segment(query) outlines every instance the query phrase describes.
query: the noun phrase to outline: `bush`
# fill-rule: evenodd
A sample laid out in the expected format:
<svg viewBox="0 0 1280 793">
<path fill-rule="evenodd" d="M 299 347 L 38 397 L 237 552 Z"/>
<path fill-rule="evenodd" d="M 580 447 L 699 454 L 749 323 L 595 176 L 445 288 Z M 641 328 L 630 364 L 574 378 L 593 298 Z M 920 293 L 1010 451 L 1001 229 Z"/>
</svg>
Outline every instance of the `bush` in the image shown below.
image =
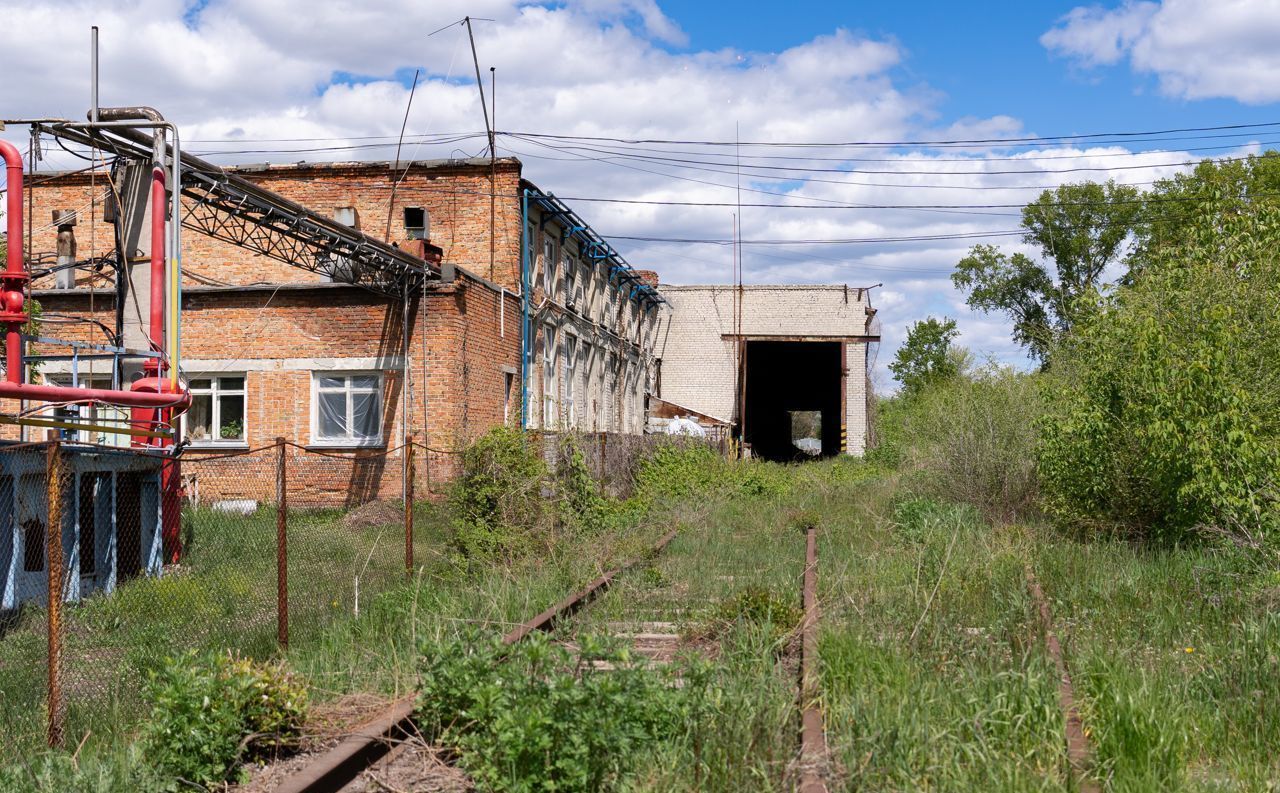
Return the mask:
<svg viewBox="0 0 1280 793">
<path fill-rule="evenodd" d="M 871 461 L 903 468 L 915 477 L 917 489 L 943 499 L 971 504 L 991 520 L 1010 520 L 1035 510 L 1038 493 L 1036 466 L 1037 421 L 1043 410 L 1037 389 L 1037 375 L 1022 374 L 1004 367 L 988 367 L 936 384 L 909 398 L 900 397 L 881 409 L 881 445 L 871 453 Z"/>
<path fill-rule="evenodd" d="M 1047 390 L 1052 408 L 1045 420 L 1039 467 L 1049 509 L 1063 524 L 1085 531 L 1100 530 L 1172 543 L 1209 532 L 1253 545 L 1275 532 L 1277 517 L 1277 474 L 1280 470 L 1280 380 L 1275 376 L 1280 353 L 1280 209 L 1259 203 L 1247 212 L 1207 215 L 1185 229 L 1174 242 L 1151 249 L 1134 284 L 1102 303 L 1053 356 L 1053 374 Z"/>
<path fill-rule="evenodd" d="M 218 785 L 234 777 L 240 762 L 271 757 L 298 747 L 307 710 L 307 689 L 280 664 L 266 664 L 228 654 L 199 657 L 190 654 L 168 662 L 148 680 L 145 694 L 154 705 L 141 737 L 149 763 L 166 779 L 167 789 L 189 788 L 193 784 L 207 787 Z"/>
<path fill-rule="evenodd" d="M 468 558 L 512 560 L 551 543 L 552 522 L 542 492 L 548 476 L 547 466 L 539 453 L 540 446 L 520 431 L 505 427 L 490 430 L 462 453 L 462 474 L 449 491 L 449 503 L 454 516 L 452 541 L 457 550 Z"/>
<path fill-rule="evenodd" d="M 600 486 L 588 466 L 580 443 L 575 435 L 566 433 L 559 440 L 558 453 L 559 463 L 557 468 L 555 485 L 561 523 L 570 530 L 575 532 L 596 531 L 603 527 L 610 509 L 610 501 L 601 494 Z"/>
<path fill-rule="evenodd" d="M 627 650 L 610 648 L 594 637 L 579 637 L 580 659 L 537 632 L 513 647 L 504 647 L 496 634 L 472 632 L 457 638 L 430 642 L 422 646 L 422 685 L 417 706 L 418 725 L 431 739 L 457 751 L 459 763 L 483 791 L 596 791 L 616 788 L 629 765 L 656 741 L 696 727 L 692 720 L 707 686 L 705 669 L 686 669 L 682 687 L 676 688 L 670 671 L 637 664 Z M 594 669 L 590 661 L 608 661 L 614 668 L 608 672 Z"/>
</svg>

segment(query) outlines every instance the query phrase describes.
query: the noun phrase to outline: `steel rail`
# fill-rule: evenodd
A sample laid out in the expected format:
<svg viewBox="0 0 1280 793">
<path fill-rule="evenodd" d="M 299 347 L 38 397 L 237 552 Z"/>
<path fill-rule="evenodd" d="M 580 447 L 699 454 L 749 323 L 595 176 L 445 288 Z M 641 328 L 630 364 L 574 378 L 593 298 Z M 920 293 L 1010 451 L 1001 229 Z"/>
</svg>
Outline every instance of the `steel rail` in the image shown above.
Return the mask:
<svg viewBox="0 0 1280 793">
<path fill-rule="evenodd" d="M 1074 788 L 1082 793 L 1100 793 L 1101 789 L 1090 773 L 1093 763 L 1092 750 L 1083 726 L 1083 722 L 1076 704 L 1073 685 L 1060 642 L 1054 630 L 1052 617 L 1048 602 L 1031 566 L 1027 565 L 1025 569 L 1027 586 L 1037 613 L 1039 631 L 1047 652 L 1056 669 L 1059 678 L 1058 682 L 1059 704 L 1064 720 L 1068 765 L 1076 784 Z"/>
<path fill-rule="evenodd" d="M 275 789 L 275 793 L 337 793 L 358 777 L 360 773 L 389 752 L 401 741 L 416 732 L 413 722 L 416 696 L 398 700 L 335 746 L 287 778 Z M 512 630 L 502 638 L 504 646 L 514 645 L 536 631 L 548 631 L 562 619 L 575 613 L 608 589 L 618 575 L 660 554 L 678 534 L 673 528 L 648 551 L 601 575 L 582 589 L 568 596 Z"/>
<path fill-rule="evenodd" d="M 802 589 L 801 657 L 799 695 L 801 710 L 801 738 L 800 761 L 802 765 L 798 787 L 799 793 L 826 793 L 827 789 L 823 772 L 828 752 L 820 701 L 820 689 L 817 666 L 818 660 L 818 627 L 820 615 L 817 594 L 817 571 L 816 528 L 812 526 L 806 528 L 806 556 Z"/>
</svg>

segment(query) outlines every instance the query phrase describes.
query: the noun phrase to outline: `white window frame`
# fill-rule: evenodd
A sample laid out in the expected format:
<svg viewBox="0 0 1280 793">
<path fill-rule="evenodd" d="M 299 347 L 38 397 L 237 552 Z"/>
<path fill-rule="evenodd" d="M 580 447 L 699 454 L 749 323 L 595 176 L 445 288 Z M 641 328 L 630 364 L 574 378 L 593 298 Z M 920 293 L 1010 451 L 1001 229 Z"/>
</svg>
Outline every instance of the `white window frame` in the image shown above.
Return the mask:
<svg viewBox="0 0 1280 793">
<path fill-rule="evenodd" d="M 577 406 L 576 402 L 577 390 L 577 361 L 579 346 L 579 339 L 571 333 L 566 333 L 564 339 L 564 364 L 562 371 L 564 386 L 564 403 L 566 422 L 566 427 L 570 429 L 577 428 Z"/>
<path fill-rule="evenodd" d="M 219 397 L 223 395 L 233 396 L 240 395 L 243 399 L 244 425 L 242 429 L 242 437 L 238 439 L 209 438 L 189 441 L 192 447 L 247 447 L 249 434 L 248 418 L 249 414 L 248 385 L 247 373 L 241 372 L 218 372 L 216 373 L 187 373 L 185 377 L 192 396 L 209 394 L 211 403 L 210 425 L 220 432 L 221 422 L 221 405 Z M 223 379 L 240 378 L 243 383 L 241 389 L 223 390 L 219 380 Z M 182 438 L 189 438 L 188 423 L 188 415 L 184 413 L 181 419 Z M 198 389 L 193 386 L 194 381 L 206 379 L 212 383 L 208 389 Z"/>
<path fill-rule="evenodd" d="M 80 421 L 96 423 L 101 419 L 124 419 L 108 426 L 129 427 L 130 409 L 94 403 L 90 404 L 72 405 L 59 408 L 51 405 L 41 411 L 40 415 L 56 419 L 70 414 L 78 417 Z M 132 436 L 124 432 L 108 432 L 84 430 L 74 431 L 73 440 L 77 442 L 119 447 L 128 447 L 132 445 Z M 111 388 L 111 376 L 106 374 L 80 375 L 78 379 L 78 388 Z M 47 378 L 51 384 L 67 387 L 72 387 L 72 376 L 68 373 L 58 373 Z"/>
<path fill-rule="evenodd" d="M 557 262 L 557 246 L 554 237 L 548 234 L 543 239 L 543 290 L 549 298 L 554 299 L 555 293 L 556 270 Z"/>
<path fill-rule="evenodd" d="M 577 305 L 578 296 L 576 292 L 578 285 L 578 278 L 577 265 L 574 259 L 569 253 L 567 247 L 563 250 L 563 267 L 565 275 L 565 292 L 564 301 L 566 306 L 573 306 L 576 310 L 580 309 Z"/>
<path fill-rule="evenodd" d="M 557 413 L 556 390 L 557 386 L 556 367 L 557 346 L 556 341 L 556 329 L 554 325 L 548 324 L 544 326 L 543 337 L 542 410 L 542 429 L 554 429 L 558 418 Z"/>
<path fill-rule="evenodd" d="M 383 372 L 374 370 L 313 370 L 311 380 L 311 409 L 310 428 L 311 446 L 351 448 L 381 447 L 385 445 L 384 437 L 385 429 L 385 380 Z M 354 424 L 352 413 L 353 409 L 353 395 L 357 393 L 372 393 L 376 395 L 378 407 L 378 426 L 375 436 L 370 438 L 352 437 L 329 437 L 320 435 L 320 382 L 323 377 L 343 378 L 345 382 L 343 390 L 346 396 L 348 434 L 352 431 Z M 358 377 L 375 377 L 376 383 L 372 389 L 352 388 L 352 380 Z"/>
</svg>

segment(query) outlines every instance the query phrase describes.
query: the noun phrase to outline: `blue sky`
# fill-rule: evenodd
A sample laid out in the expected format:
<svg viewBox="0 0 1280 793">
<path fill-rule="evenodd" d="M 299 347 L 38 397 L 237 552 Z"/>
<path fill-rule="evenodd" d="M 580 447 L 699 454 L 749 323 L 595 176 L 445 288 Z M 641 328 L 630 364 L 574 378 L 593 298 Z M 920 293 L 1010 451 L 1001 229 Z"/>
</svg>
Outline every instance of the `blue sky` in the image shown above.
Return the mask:
<svg viewBox="0 0 1280 793">
<path fill-rule="evenodd" d="M 1154 76 L 1134 73 L 1124 64 L 1083 69 L 1048 51 L 1038 39 L 1062 17 L 1085 3 L 1042 0 L 1015 2 L 988 0 L 978 4 L 921 0 L 914 2 L 823 2 L 819 0 L 792 0 L 784 3 L 747 0 L 736 3 L 710 3 L 697 0 L 667 0 L 660 5 L 689 35 L 688 50 L 735 48 L 770 51 L 807 42 L 816 35 L 841 28 L 899 41 L 907 53 L 897 71 L 905 82 L 915 81 L 943 94 L 935 110 L 945 118 L 982 117 L 1006 114 L 1018 117 L 1031 134 L 1074 134 L 1116 130 L 1136 130 L 1273 121 L 1280 117 L 1275 104 L 1250 105 L 1227 99 L 1184 99 L 1159 94 Z M 1098 6 L 1111 9 L 1123 4 L 1108 1 Z"/>
<path fill-rule="evenodd" d="M 386 0 L 342 4 L 309 0 L 0 0 L 7 24 L 0 29 L 0 115 L 83 117 L 89 93 L 87 47 L 77 46 L 74 30 L 102 29 L 102 102 L 153 105 L 180 124 L 192 148 L 226 162 L 392 158 L 415 68 L 423 71 L 408 122 L 410 159 L 480 154 L 486 145 L 464 30 L 451 24 L 465 15 L 492 19 L 475 27 L 481 70 L 497 67 L 499 129 L 575 135 L 697 140 L 765 140 L 776 143 L 1066 135 L 1280 121 L 1280 0 L 1106 0 L 1102 2 L 710 2 L 691 0 L 439 0 L 415 4 Z M 1280 137 L 1280 127 L 1218 139 L 1049 144 L 1011 149 L 900 147 L 874 154 L 885 162 L 867 164 L 865 150 L 778 148 L 772 154 L 821 160 L 754 160 L 754 165 L 803 163 L 834 171 L 748 171 L 749 200 L 794 206 L 743 210 L 744 236 L 783 244 L 747 247 L 743 258 L 747 282 L 885 284 L 875 294 L 885 338 L 876 374 L 881 388 L 891 388 L 884 365 L 912 322 L 934 314 L 957 318 L 963 342 L 979 356 L 1026 366 L 1004 317 L 971 312 L 947 276 L 976 240 L 1035 255 L 1014 237 L 985 236 L 1017 226 L 1017 209 L 1046 186 L 1111 175 L 1140 187 L 1183 169 L 1177 163 L 1211 154 L 1247 154 Z M 668 241 L 728 237 L 735 178 L 722 167 L 652 158 L 685 156 L 686 146 L 657 146 L 658 151 L 568 149 L 553 142 L 505 137 L 499 153 L 522 158 L 528 178 L 562 196 L 608 199 L 574 206 L 636 266 L 658 270 L 667 283 L 726 282 L 733 266 L 728 248 Z M 79 167 L 80 161 L 50 146 L 42 168 Z M 948 209 L 864 209 L 864 205 L 942 203 Z M 1122 170 L 1051 174 L 1065 165 Z M 0 133 L 25 147 L 22 129 Z M 1013 209 L 983 210 L 971 204 L 1013 204 Z M 58 69 L 47 68 L 50 51 L 60 52 Z"/>
</svg>

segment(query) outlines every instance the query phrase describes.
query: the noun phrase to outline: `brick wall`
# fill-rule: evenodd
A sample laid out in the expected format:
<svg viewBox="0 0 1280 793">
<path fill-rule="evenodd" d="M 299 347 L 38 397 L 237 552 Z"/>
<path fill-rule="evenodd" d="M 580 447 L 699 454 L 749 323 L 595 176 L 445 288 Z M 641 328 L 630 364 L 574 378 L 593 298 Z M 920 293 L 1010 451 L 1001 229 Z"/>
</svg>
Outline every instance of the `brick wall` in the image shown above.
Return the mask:
<svg viewBox="0 0 1280 793">
<path fill-rule="evenodd" d="M 443 259 L 515 291 L 519 282 L 520 242 L 519 161 L 510 158 L 498 160 L 492 172 L 488 163 L 415 164 L 394 173 L 388 163 L 322 163 L 275 166 L 255 170 L 239 169 L 239 175 L 331 218 L 340 207 L 354 207 L 359 231 L 400 244 L 407 242 L 403 221 L 404 207 L 423 207 L 430 213 L 431 243 L 443 248 Z M 80 210 L 76 231 L 79 259 L 112 254 L 114 229 L 102 219 L 103 200 L 111 189 L 106 172 L 32 178 L 32 252 L 52 255 L 56 248 L 57 230 L 51 220 L 53 209 Z M 322 277 L 258 255 L 234 245 L 186 229 L 183 236 L 184 285 L 287 283 L 321 282 Z M 110 280 L 110 269 L 96 277 L 84 270 L 78 271 L 77 286 L 86 286 L 94 279 L 101 287 Z M 35 288 L 52 286 L 52 275 L 36 281 Z M 398 176 L 394 201 L 391 205 L 391 188 Z M 490 203 L 491 184 L 496 185 L 496 198 Z"/>
</svg>

